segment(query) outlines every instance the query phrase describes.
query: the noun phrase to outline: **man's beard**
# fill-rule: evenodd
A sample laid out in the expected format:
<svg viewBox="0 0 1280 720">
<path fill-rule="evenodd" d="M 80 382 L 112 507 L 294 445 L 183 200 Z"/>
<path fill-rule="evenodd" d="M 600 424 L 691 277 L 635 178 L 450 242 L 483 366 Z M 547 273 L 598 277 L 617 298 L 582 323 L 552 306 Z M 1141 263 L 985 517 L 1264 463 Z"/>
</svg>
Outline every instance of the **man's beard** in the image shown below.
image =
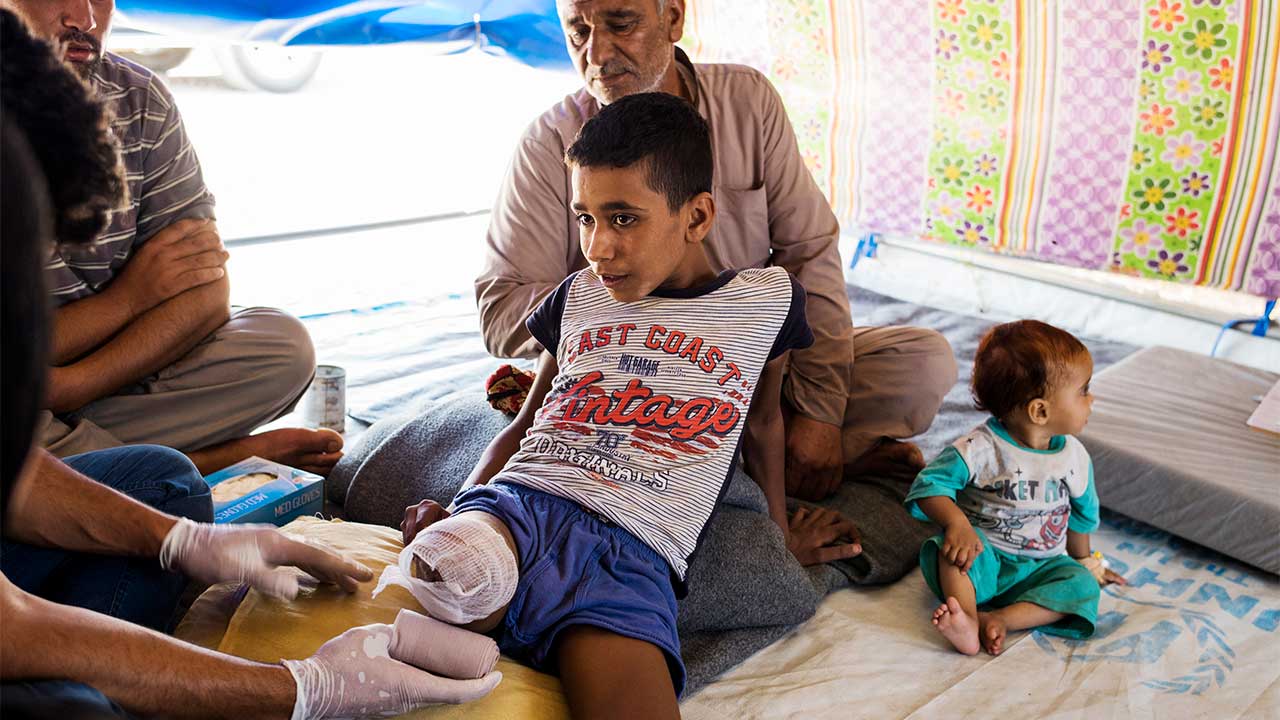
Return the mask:
<svg viewBox="0 0 1280 720">
<path fill-rule="evenodd" d="M 659 91 L 664 81 L 672 60 L 671 55 L 666 55 L 662 67 L 643 85 L 632 90 L 624 95 L 640 94 Z M 614 61 L 602 67 L 597 76 L 607 76 L 629 71 L 636 76 L 638 80 L 643 81 L 647 79 L 641 78 L 636 68 L 621 61 Z M 612 100 L 619 100 L 621 96 L 610 99 L 596 96 L 598 101 L 602 104 L 607 104 Z"/>
<path fill-rule="evenodd" d="M 664 63 L 660 71 L 658 71 L 652 81 L 651 86 L 641 91 L 642 93 L 656 92 L 660 90 L 672 61 L 672 55 L 667 53 L 664 57 Z"/>
<path fill-rule="evenodd" d="M 667 77 L 667 70 L 671 68 L 671 55 L 663 55 L 664 61 L 661 68 L 653 77 L 653 81 L 649 83 L 649 87 L 644 88 L 644 90 L 636 91 L 634 95 L 639 95 L 643 92 L 657 92 L 662 89 L 662 83 Z"/>
<path fill-rule="evenodd" d="M 87 33 L 75 30 L 64 32 L 58 39 L 64 48 L 73 43 L 91 46 L 93 52 L 92 59 L 87 62 L 67 62 L 77 74 L 86 80 L 99 67 L 103 59 L 103 53 L 101 44 L 97 38 Z"/>
</svg>

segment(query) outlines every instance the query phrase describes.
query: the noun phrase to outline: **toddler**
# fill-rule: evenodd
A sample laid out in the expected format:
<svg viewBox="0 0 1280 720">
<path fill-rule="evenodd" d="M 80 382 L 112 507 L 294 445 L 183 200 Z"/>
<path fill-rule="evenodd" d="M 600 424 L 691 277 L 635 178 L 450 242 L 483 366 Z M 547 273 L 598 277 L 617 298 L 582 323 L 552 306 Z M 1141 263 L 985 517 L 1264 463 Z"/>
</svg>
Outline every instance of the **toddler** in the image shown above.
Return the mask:
<svg viewBox="0 0 1280 720">
<path fill-rule="evenodd" d="M 914 517 L 931 519 L 943 528 L 943 534 L 929 539 L 920 550 L 920 565 L 929 588 L 944 602 L 933 612 L 932 623 L 959 652 L 972 656 L 982 649 L 994 655 L 1002 652 L 1007 631 L 1033 628 L 1079 640 L 1093 635 L 1101 585 L 1125 580 L 1104 567 L 1100 554 L 1091 553 L 1089 533 L 1098 526 L 1099 506 L 1090 458 L 1075 435 L 1086 425 L 1094 401 L 1089 389 L 1093 366 L 1089 350 L 1071 334 L 1042 322 L 1025 320 L 995 326 L 981 340 L 975 361 L 971 388 L 978 408 L 993 416 L 948 447 L 916 477 L 905 502 Z"/>
</svg>

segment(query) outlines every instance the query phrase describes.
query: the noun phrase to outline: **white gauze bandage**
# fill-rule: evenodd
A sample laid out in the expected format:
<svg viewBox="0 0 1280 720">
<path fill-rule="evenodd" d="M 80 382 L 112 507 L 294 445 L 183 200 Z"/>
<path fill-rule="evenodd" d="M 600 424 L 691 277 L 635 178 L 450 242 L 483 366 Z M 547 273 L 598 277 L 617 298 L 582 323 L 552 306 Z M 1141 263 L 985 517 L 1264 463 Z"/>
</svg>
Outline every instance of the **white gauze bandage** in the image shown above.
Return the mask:
<svg viewBox="0 0 1280 720">
<path fill-rule="evenodd" d="M 486 512 L 472 511 L 452 516 L 436 523 L 421 532 L 399 555 L 398 566 L 387 566 L 374 592 L 374 597 L 390 584 L 406 587 L 431 617 L 453 624 L 464 624 L 488 617 L 508 603 L 514 595 L 518 578 L 518 563 L 496 526 L 500 521 Z M 439 575 L 439 581 L 431 581 L 417 577 L 413 571 L 415 560 Z"/>
</svg>

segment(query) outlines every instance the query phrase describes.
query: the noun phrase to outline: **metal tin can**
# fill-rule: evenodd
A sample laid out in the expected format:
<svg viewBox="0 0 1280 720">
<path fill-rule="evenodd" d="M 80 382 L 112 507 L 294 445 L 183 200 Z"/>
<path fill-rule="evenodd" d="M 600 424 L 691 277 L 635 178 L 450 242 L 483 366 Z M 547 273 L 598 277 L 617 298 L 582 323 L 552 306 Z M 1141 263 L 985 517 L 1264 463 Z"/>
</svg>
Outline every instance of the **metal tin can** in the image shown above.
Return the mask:
<svg viewBox="0 0 1280 720">
<path fill-rule="evenodd" d="M 312 428 L 328 428 L 340 433 L 344 432 L 346 411 L 345 404 L 346 373 L 343 368 L 331 365 L 318 365 L 312 383 L 303 399 L 303 421 L 306 426 Z"/>
</svg>

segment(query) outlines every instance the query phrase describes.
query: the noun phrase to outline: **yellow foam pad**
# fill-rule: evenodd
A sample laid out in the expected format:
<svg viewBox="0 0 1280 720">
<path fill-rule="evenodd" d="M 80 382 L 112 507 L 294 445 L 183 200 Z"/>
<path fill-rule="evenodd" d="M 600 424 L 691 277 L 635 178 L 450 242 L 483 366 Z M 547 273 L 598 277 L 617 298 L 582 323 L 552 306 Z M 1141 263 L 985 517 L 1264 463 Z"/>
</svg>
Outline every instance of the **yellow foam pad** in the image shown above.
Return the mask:
<svg viewBox="0 0 1280 720">
<path fill-rule="evenodd" d="M 374 580 L 363 584 L 353 595 L 327 585 L 303 590 L 294 601 L 280 601 L 250 590 L 238 606 L 215 648 L 227 653 L 262 662 L 308 657 L 326 641 L 350 628 L 371 623 L 392 623 L 401 607 L 423 612 L 407 589 L 391 585 L 375 599 L 370 595 L 384 567 L 396 563 L 402 544 L 399 532 L 386 527 L 302 517 L 285 526 L 285 532 L 328 546 L 370 567 L 374 572 Z M 555 720 L 570 718 L 559 679 L 504 658 L 497 664 L 505 679 L 487 698 L 462 706 L 434 706 L 401 717 L 423 720 L 524 718 Z M 193 605 L 177 635 L 213 647 L 217 609 L 226 604 L 227 587 L 217 585 Z"/>
</svg>

